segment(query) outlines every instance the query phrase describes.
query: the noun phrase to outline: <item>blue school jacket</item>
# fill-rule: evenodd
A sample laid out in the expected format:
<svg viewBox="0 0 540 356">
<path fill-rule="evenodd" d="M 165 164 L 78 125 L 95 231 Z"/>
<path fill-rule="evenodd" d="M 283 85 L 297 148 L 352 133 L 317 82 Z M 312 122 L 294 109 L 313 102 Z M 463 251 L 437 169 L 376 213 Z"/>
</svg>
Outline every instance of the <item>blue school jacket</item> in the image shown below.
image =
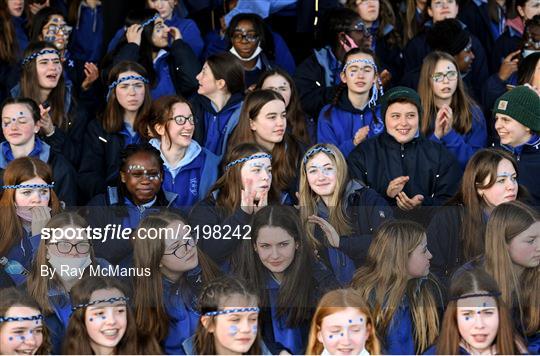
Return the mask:
<svg viewBox="0 0 540 356">
<path fill-rule="evenodd" d="M 11 20 L 13 24 L 15 31 L 15 36 L 17 40 L 18 46 L 19 51 L 18 56 L 22 58 L 22 55 L 29 43 L 29 39 L 26 30 L 27 20 L 24 14 L 22 16 L 18 17 L 11 16 Z"/>
<path fill-rule="evenodd" d="M 464 170 L 468 161 L 476 151 L 487 146 L 487 132 L 486 121 L 481 109 L 477 105 L 470 107 L 472 114 L 472 126 L 470 131 L 463 135 L 459 134 L 452 127 L 447 134 L 439 139 L 433 133 L 429 136 L 430 140 L 444 145 L 455 157 Z"/>
<path fill-rule="evenodd" d="M 172 202 L 172 206 L 176 208 L 189 208 L 207 195 L 210 188 L 218 178 L 218 168 L 220 161 L 219 157 L 199 145 L 196 141 L 192 141 L 185 153 L 184 157 L 176 166 L 172 167 L 166 162 L 165 157 L 161 154 L 164 164 L 164 171 L 163 190 L 177 194 L 176 199 Z M 160 140 L 155 138 L 150 140 L 150 144 L 159 150 L 160 148 Z"/>
<path fill-rule="evenodd" d="M 79 6 L 79 13 L 69 44 L 70 51 L 74 59 L 86 62 L 93 62 L 97 63 L 101 60 L 103 53 L 103 37 L 104 31 L 103 8 L 100 4 L 93 9 L 85 4 L 85 2 L 81 2 Z"/>
<path fill-rule="evenodd" d="M 414 329 L 409 302 L 406 296 L 402 299 L 402 303 L 395 311 L 389 326 L 386 331 L 385 348 L 387 354 L 403 354 L 412 355 L 416 354 L 415 350 Z"/>
<path fill-rule="evenodd" d="M 27 271 L 31 270 L 33 258 L 35 257 L 41 240 L 41 235 L 30 236 L 31 232 L 24 230 L 24 233 L 19 242 L 12 246 L 10 250 L 5 255 L 0 257 L 5 257 L 9 260 L 15 261 L 21 264 Z M 21 285 L 26 282 L 27 275 L 19 274 L 8 274 L 3 267 L 0 267 L 0 288 L 2 288 Z"/>
<path fill-rule="evenodd" d="M 380 106 L 370 107 L 367 104 L 362 110 L 354 108 L 348 97 L 346 88 L 341 95 L 336 106 L 330 105 L 324 106 L 318 118 L 317 137 L 317 143 L 331 143 L 338 147 L 346 158 L 355 147 L 354 140 L 355 133 L 361 128 L 365 126 L 369 126 L 369 132 L 367 137 L 373 137 L 384 131 L 384 120 L 381 119 Z"/>
</svg>

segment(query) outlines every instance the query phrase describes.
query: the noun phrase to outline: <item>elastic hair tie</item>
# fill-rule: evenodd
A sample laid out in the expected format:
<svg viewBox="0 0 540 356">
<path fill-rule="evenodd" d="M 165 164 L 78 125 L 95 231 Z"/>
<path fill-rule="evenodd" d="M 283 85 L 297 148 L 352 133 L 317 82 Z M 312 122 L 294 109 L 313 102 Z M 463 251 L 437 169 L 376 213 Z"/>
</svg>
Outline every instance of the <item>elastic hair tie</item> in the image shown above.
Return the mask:
<svg viewBox="0 0 540 356">
<path fill-rule="evenodd" d="M 335 153 L 331 150 L 328 148 L 324 146 L 318 146 L 307 151 L 303 159 L 303 163 L 306 164 L 310 157 L 311 157 L 315 154 L 321 151 L 332 155 L 335 156 Z"/>
<path fill-rule="evenodd" d="M 272 155 L 268 154 L 264 153 L 266 154 L 256 154 L 243 158 L 238 159 L 233 161 L 226 165 L 224 169 L 227 170 L 232 167 L 238 164 L 243 163 L 250 160 L 261 158 L 270 158 L 268 159 L 272 160 Z"/>
<path fill-rule="evenodd" d="M 43 315 L 41 314 L 37 314 L 39 315 L 35 315 L 28 317 L 0 317 L 0 323 L 4 322 L 23 321 L 34 321 L 43 320 Z"/>
<path fill-rule="evenodd" d="M 502 294 L 499 292 L 488 292 L 486 293 L 479 293 L 467 294 L 455 297 L 450 298 L 451 301 L 462 299 L 477 297 L 498 297 Z"/>
<path fill-rule="evenodd" d="M 155 14 L 153 17 L 145 21 L 141 24 L 142 28 L 143 28 L 149 25 L 155 21 L 155 20 L 159 18 L 159 14 Z"/>
<path fill-rule="evenodd" d="M 375 82 L 372 87 L 372 94 L 370 99 L 368 102 L 368 106 L 371 107 L 375 106 L 378 98 L 384 96 L 384 91 L 380 77 L 378 75 L 379 71 L 377 66 L 375 62 L 371 60 L 367 59 L 354 59 L 346 62 L 341 72 L 345 73 L 347 67 L 353 64 L 358 63 L 364 63 L 373 66 L 374 69 L 377 76 L 377 82 L 379 89 L 378 91 Z"/>
<path fill-rule="evenodd" d="M 108 92 L 106 97 L 108 102 L 108 100 L 113 89 L 120 84 L 128 80 L 139 80 L 148 85 L 149 81 L 147 78 L 139 75 L 130 75 L 121 78 L 111 83 L 108 88 Z"/>
<path fill-rule="evenodd" d="M 111 304 L 118 301 L 129 301 L 129 297 L 115 297 L 111 298 L 102 300 L 98 300 L 91 302 L 83 304 L 81 304 L 71 307 L 72 311 L 76 311 L 77 309 L 84 308 L 97 304 L 104 303 L 111 303 Z"/>
<path fill-rule="evenodd" d="M 25 65 L 33 60 L 39 56 L 46 54 L 57 54 L 60 58 L 60 55 L 58 51 L 54 49 L 43 49 L 39 51 L 31 54 L 24 58 L 22 62 L 22 65 Z"/>
<path fill-rule="evenodd" d="M 10 185 L 6 185 L 2 186 L 2 189 L 12 189 L 29 188 L 27 189 L 34 188 L 54 188 L 54 182 L 51 184 L 26 184 Z"/>
<path fill-rule="evenodd" d="M 255 312 L 259 313 L 260 312 L 260 308 L 256 307 L 247 307 L 245 308 L 241 308 L 225 310 L 208 312 L 203 315 L 208 316 L 213 316 L 229 314 L 233 313 L 246 312 Z"/>
</svg>

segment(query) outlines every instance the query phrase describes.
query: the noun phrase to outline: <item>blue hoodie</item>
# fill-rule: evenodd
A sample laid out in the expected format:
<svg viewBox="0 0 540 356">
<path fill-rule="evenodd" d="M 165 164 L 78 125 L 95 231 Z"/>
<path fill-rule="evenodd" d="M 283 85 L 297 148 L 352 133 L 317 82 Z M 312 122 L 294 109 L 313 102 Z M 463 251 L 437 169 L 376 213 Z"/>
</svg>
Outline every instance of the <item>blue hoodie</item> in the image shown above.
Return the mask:
<svg viewBox="0 0 540 356">
<path fill-rule="evenodd" d="M 186 150 L 183 158 L 174 166 L 170 166 L 161 152 L 161 156 L 164 162 L 164 172 L 163 189 L 168 192 L 177 193 L 176 199 L 172 202 L 171 206 L 178 208 L 183 208 L 190 207 L 206 196 L 210 188 L 218 177 L 218 166 L 220 162 L 220 158 L 199 145 L 196 141 L 192 141 Z M 155 138 L 150 140 L 150 144 L 157 149 L 160 150 L 161 141 Z"/>
<path fill-rule="evenodd" d="M 153 62 L 153 66 L 156 73 L 157 81 L 156 79 L 157 85 L 151 89 L 151 96 L 153 100 L 157 99 L 160 97 L 168 95 L 174 95 L 176 92 L 169 67 L 169 64 L 167 59 L 170 55 L 168 51 L 161 49 L 158 53 L 156 57 Z"/>
<path fill-rule="evenodd" d="M 104 30 L 103 7 L 99 4 L 93 9 L 87 5 L 83 0 L 79 5 L 77 22 L 73 31 L 69 44 L 70 51 L 74 59 L 87 62 L 97 62 L 101 60 L 103 52 L 103 38 Z"/>
</svg>

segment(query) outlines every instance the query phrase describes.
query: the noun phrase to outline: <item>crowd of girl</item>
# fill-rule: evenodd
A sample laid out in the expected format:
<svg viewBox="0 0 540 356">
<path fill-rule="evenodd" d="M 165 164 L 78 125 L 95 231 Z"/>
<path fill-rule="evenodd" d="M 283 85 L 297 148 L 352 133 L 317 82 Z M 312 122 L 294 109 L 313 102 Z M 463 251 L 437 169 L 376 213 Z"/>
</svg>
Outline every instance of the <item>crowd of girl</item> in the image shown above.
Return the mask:
<svg viewBox="0 0 540 356">
<path fill-rule="evenodd" d="M 325 13 L 318 29 L 319 46 L 306 58 L 294 58 L 287 46 L 288 37 L 275 31 L 257 14 L 238 13 L 213 32 L 201 34 L 197 22 L 182 16 L 178 0 L 145 0 L 145 8 L 132 10 L 109 43 L 105 43 L 103 9 L 100 1 L 44 1 L 0 0 L 0 88 L 2 131 L 0 147 L 0 354 L 421 354 L 540 354 L 540 190 L 536 175 L 540 170 L 540 8 L 538 0 L 524 0 L 503 6 L 499 2 L 405 1 L 400 8 L 384 0 L 349 0 Z M 174 231 L 158 238 L 146 238 L 151 231 Z M 234 10 L 236 1 L 224 3 L 225 13 Z"/>
</svg>

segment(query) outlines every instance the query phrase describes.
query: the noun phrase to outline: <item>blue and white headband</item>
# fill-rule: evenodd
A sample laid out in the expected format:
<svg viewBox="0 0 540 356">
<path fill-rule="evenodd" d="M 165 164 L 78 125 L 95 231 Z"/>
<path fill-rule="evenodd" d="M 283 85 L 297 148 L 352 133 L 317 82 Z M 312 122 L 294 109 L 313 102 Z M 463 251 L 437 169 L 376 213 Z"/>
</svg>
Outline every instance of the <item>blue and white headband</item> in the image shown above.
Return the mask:
<svg viewBox="0 0 540 356">
<path fill-rule="evenodd" d="M 125 301 L 125 302 L 129 301 L 129 297 L 115 297 L 111 298 L 102 300 L 98 300 L 91 302 L 86 303 L 77 305 L 72 307 L 72 311 L 76 311 L 77 309 L 84 308 L 98 304 L 103 303 L 112 303 L 120 301 Z"/>
<path fill-rule="evenodd" d="M 149 25 L 155 21 L 155 20 L 159 18 L 159 14 L 155 14 L 153 17 L 147 20 L 142 23 L 141 24 L 142 28 L 143 28 Z"/>
<path fill-rule="evenodd" d="M 34 321 L 43 320 L 43 315 L 41 314 L 37 314 L 39 315 L 35 315 L 27 317 L 0 317 L 0 323 L 6 322 L 21 321 Z"/>
<path fill-rule="evenodd" d="M 303 163 L 306 164 L 309 159 L 315 154 L 320 152 L 324 152 L 332 155 L 335 156 L 335 153 L 331 150 L 328 148 L 324 146 L 319 146 L 311 149 L 306 152 L 303 159 Z"/>
<path fill-rule="evenodd" d="M 259 313 L 260 312 L 260 308 L 256 307 L 246 307 L 244 308 L 239 308 L 226 310 L 222 310 L 218 311 L 208 312 L 203 315 L 208 316 L 213 316 L 229 314 L 235 313 L 246 312 L 255 312 Z"/>
<path fill-rule="evenodd" d="M 129 75 L 116 80 L 110 84 L 108 88 L 107 99 L 108 100 L 113 89 L 120 84 L 128 80 L 137 80 L 141 81 L 147 85 L 150 81 L 146 78 L 142 76 L 138 75 Z"/>
<path fill-rule="evenodd" d="M 272 160 L 272 155 L 268 154 L 264 153 L 266 154 L 256 154 L 246 157 L 235 160 L 227 164 L 224 169 L 226 170 L 238 164 L 246 162 L 250 160 L 261 158 L 270 158 L 268 159 Z"/>
<path fill-rule="evenodd" d="M 377 83 L 380 91 L 377 90 L 377 86 L 374 82 L 372 89 L 372 95 L 368 103 L 368 106 L 372 107 L 376 105 L 378 98 L 384 96 L 384 91 L 380 77 L 378 75 L 379 71 L 377 66 L 375 62 L 369 59 L 354 59 L 346 62 L 343 67 L 342 72 L 345 73 L 346 69 L 351 65 L 357 63 L 362 63 L 367 64 L 373 67 L 377 76 Z"/>
<path fill-rule="evenodd" d="M 477 293 L 465 294 L 460 296 L 449 298 L 451 299 L 448 300 L 453 301 L 461 299 L 464 299 L 478 297 L 498 297 L 502 294 L 499 292 L 485 292 L 481 293 Z"/>
<path fill-rule="evenodd" d="M 47 54 L 57 54 L 60 58 L 60 54 L 57 50 L 53 49 L 43 49 L 39 51 L 31 54 L 24 58 L 22 62 L 22 65 L 26 65 L 27 64 L 38 57 L 39 56 Z"/>
<path fill-rule="evenodd" d="M 54 188 L 54 182 L 51 184 L 26 184 L 10 185 L 6 185 L 2 186 L 2 189 L 20 189 L 24 188 L 28 189 L 43 188 Z"/>
</svg>

